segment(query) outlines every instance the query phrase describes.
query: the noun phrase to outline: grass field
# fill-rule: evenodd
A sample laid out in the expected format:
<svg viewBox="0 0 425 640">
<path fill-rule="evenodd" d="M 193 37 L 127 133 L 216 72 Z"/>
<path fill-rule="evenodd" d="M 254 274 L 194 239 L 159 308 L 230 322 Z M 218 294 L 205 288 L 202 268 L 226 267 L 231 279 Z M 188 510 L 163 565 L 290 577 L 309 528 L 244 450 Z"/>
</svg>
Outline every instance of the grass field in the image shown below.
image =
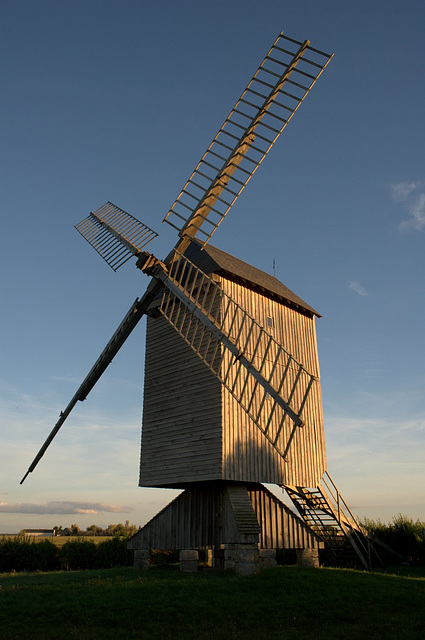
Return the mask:
<svg viewBox="0 0 425 640">
<path fill-rule="evenodd" d="M 111 540 L 112 536 L 86 536 L 82 537 L 76 536 L 54 536 L 56 537 L 47 538 L 57 546 L 63 546 L 67 542 L 80 540 L 94 542 L 95 544 L 99 544 L 106 541 Z"/>
<path fill-rule="evenodd" d="M 130 567 L 96 571 L 37 574 L 0 574 L 0 640 L 46 640 L 62 638 L 82 638 L 89 640 L 129 639 L 156 640 L 174 639 L 213 640 L 319 640 L 344 640 L 369 638 L 387 640 L 417 639 L 424 637 L 425 619 L 425 580 L 423 568 L 414 575 L 370 574 L 348 570 L 326 569 L 301 570 L 293 565 L 264 571 L 258 575 L 246 577 L 208 570 L 195 574 L 181 574 L 177 568 L 166 569 L 152 568 L 147 572 L 137 573 Z"/>
</svg>

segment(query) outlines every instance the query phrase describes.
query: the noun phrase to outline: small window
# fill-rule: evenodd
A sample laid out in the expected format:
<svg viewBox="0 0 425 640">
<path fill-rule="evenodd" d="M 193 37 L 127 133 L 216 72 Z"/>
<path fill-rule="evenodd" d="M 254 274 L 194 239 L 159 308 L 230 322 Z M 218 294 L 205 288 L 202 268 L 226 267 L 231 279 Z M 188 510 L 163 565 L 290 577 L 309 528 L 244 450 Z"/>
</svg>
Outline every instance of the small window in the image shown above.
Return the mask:
<svg viewBox="0 0 425 640">
<path fill-rule="evenodd" d="M 273 329 L 274 327 L 274 318 L 271 316 L 267 316 L 266 320 L 267 322 L 267 327 Z"/>
</svg>

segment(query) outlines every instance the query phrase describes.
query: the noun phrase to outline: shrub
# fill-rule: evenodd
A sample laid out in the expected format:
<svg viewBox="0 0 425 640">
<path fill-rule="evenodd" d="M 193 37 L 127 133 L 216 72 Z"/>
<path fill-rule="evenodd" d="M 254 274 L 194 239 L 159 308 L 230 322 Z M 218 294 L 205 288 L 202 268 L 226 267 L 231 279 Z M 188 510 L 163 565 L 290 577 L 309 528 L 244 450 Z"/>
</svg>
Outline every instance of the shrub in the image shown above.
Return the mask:
<svg viewBox="0 0 425 640">
<path fill-rule="evenodd" d="M 0 542 L 0 572 L 23 571 L 50 571 L 60 569 L 59 549 L 49 540 L 35 541 L 23 536 L 18 536 L 10 539 L 4 537 Z"/>
<path fill-rule="evenodd" d="M 66 542 L 61 548 L 60 553 L 62 567 L 69 570 L 94 569 L 98 568 L 97 548 L 95 543 L 91 541 L 79 540 Z"/>
<path fill-rule="evenodd" d="M 425 523 L 418 520 L 415 522 L 411 519 L 401 514 L 393 517 L 391 524 L 383 524 L 378 520 L 376 521 L 365 519 L 362 523 L 370 535 L 385 544 L 397 554 L 409 562 L 416 562 L 425 563 Z M 394 561 L 394 557 L 387 553 L 385 559 L 386 562 Z M 378 554 L 382 555 L 381 551 L 377 545 Z"/>
<path fill-rule="evenodd" d="M 81 539 L 67 542 L 61 547 L 57 547 L 52 541 L 45 539 L 37 541 L 24 536 L 18 536 L 14 538 L 0 538 L 0 572 L 41 571 L 53 571 L 62 569 L 69 570 L 79 570 L 109 568 L 116 566 L 128 566 L 133 564 L 133 552 L 127 549 L 127 539 L 116 537 L 97 545 L 92 541 Z"/>
<path fill-rule="evenodd" d="M 46 571 L 52 571 L 59 570 L 61 567 L 60 553 L 58 547 L 48 539 L 37 542 L 31 542 L 34 546 L 34 559 L 36 566 L 35 570 Z"/>
<path fill-rule="evenodd" d="M 128 566 L 133 564 L 133 551 L 127 549 L 127 539 L 125 538 L 115 537 L 110 540 L 105 541 L 97 545 L 98 568 L 111 568 L 115 566 Z"/>
</svg>

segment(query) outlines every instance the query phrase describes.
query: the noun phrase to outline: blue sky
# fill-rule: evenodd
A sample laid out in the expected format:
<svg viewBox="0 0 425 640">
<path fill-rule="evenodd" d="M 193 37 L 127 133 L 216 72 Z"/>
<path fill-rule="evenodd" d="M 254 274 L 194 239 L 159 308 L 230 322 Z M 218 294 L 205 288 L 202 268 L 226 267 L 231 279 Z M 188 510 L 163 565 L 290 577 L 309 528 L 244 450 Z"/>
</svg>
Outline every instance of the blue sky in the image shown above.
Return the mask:
<svg viewBox="0 0 425 640">
<path fill-rule="evenodd" d="M 109 199 L 161 233 L 150 249 L 162 258 L 177 239 L 172 228 L 160 222 L 280 30 L 336 55 L 215 236 L 213 244 L 270 273 L 276 260 L 276 276 L 324 316 L 317 322 L 329 470 L 355 514 L 388 520 L 399 512 L 425 520 L 424 280 L 425 188 L 425 58 L 424 43 L 425 5 L 419 1 L 221 1 L 2 1 L 0 9 L 2 96 L 0 126 L 1 233 L 0 532 L 15 532 L 25 526 L 110 524 L 128 519 L 140 526 L 174 496 L 176 492 L 137 488 L 143 377 L 144 322 L 139 325 L 90 396 L 76 408 L 36 470 L 21 487 L 19 482 L 33 457 L 134 299 L 143 293 L 148 280 L 129 263 L 115 275 L 72 227 Z"/>
</svg>

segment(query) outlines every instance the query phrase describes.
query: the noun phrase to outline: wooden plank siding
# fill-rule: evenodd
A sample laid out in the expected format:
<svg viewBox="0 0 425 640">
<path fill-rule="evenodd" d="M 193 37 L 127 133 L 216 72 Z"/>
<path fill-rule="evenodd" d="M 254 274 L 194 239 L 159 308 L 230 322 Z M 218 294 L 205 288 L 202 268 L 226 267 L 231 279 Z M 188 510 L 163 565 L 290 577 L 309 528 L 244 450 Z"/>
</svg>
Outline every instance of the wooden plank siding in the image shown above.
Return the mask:
<svg viewBox="0 0 425 640">
<path fill-rule="evenodd" d="M 324 544 L 321 540 L 311 529 L 306 526 L 299 516 L 295 515 L 282 501 L 265 487 L 247 486 L 248 493 L 261 528 L 259 548 L 284 549 L 324 548 Z"/>
<path fill-rule="evenodd" d="M 277 300 L 275 294 L 260 289 L 220 271 L 213 276 L 226 294 L 241 306 L 317 379 L 312 385 L 301 416 L 305 423 L 304 428 L 297 428 L 285 462 L 234 398 L 164 317 L 148 317 L 146 344 L 145 377 L 140 475 L 140 486 L 183 488 L 194 482 L 222 480 L 247 483 L 260 482 L 310 487 L 317 486 L 326 468 L 323 422 L 314 313 L 308 308 Z M 223 357 L 222 368 L 229 371 L 229 381 L 240 387 L 245 384 L 242 370 L 237 375 L 238 367 L 228 350 Z M 301 404 L 309 377 L 303 373 L 297 386 L 292 405 L 296 410 Z M 284 451 L 293 427 L 293 421 L 287 416 L 277 444 Z M 254 381 L 248 381 L 254 396 L 253 408 L 268 402 L 261 387 L 255 387 Z M 288 397 L 298 369 L 290 365 L 282 392 L 284 399 Z M 280 420 L 274 414 L 270 422 L 270 435 L 276 434 Z M 273 376 L 275 387 L 282 373 L 277 366 Z M 265 355 L 259 352 L 255 364 L 259 367 Z M 269 374 L 271 365 L 266 361 L 263 373 Z M 180 325 L 183 335 L 188 325 L 186 320 Z M 171 316 L 184 313 L 177 306 Z M 267 317 L 272 318 L 273 328 L 267 325 Z M 254 350 L 254 337 L 247 348 Z M 237 333 L 239 328 L 235 326 L 232 332 Z"/>
<path fill-rule="evenodd" d="M 179 495 L 144 526 L 129 540 L 128 547 L 132 549 L 198 549 L 212 547 L 218 548 L 224 543 L 259 543 L 259 548 L 278 548 L 282 549 L 323 548 L 323 543 L 317 535 L 305 525 L 303 521 L 266 488 L 260 485 L 242 485 L 226 486 L 222 483 L 205 483 L 198 485 L 194 485 Z M 244 492 L 253 515 L 242 512 L 235 496 L 243 497 Z"/>
<path fill-rule="evenodd" d="M 221 479 L 222 471 L 221 390 L 222 385 L 164 318 L 148 318 L 146 344 L 145 377 L 141 451 L 140 486 L 177 487 L 204 480 Z"/>
<path fill-rule="evenodd" d="M 303 364 L 308 371 L 317 377 L 310 391 L 301 416 L 305 423 L 305 427 L 297 429 L 290 448 L 287 462 L 278 454 L 229 392 L 223 386 L 223 477 L 229 480 L 301 485 L 306 486 L 316 486 L 326 469 L 324 434 L 317 347 L 314 316 L 300 313 L 292 308 L 258 293 L 227 278 L 221 277 L 220 283 L 224 291 L 273 335 L 297 361 Z M 280 448 L 284 450 L 294 424 L 287 416 L 278 441 Z M 282 392 L 283 398 L 288 397 L 295 378 L 295 369 L 290 370 Z M 296 408 L 300 407 L 306 383 L 297 386 L 293 404 Z M 253 410 L 263 402 L 264 392 L 261 387 L 256 388 Z M 270 435 L 276 432 L 279 422 L 274 415 L 270 427 Z M 229 353 L 223 361 L 223 366 L 228 368 L 231 358 Z M 265 353 L 259 353 L 256 362 L 259 367 Z M 267 317 L 272 318 L 273 328 L 267 328 Z M 230 382 L 237 371 L 235 367 L 230 369 Z M 244 378 L 241 374 L 236 384 L 242 385 Z M 267 375 L 271 371 L 266 368 L 262 371 Z M 280 375 L 277 370 L 274 377 L 278 380 Z"/>
<path fill-rule="evenodd" d="M 201 487 L 196 487 L 185 491 L 172 501 L 153 518 L 129 540 L 128 547 L 132 549 L 183 549 L 206 548 L 214 545 L 217 540 L 221 542 L 222 534 L 221 519 L 216 518 L 217 514 L 221 514 L 223 498 L 222 492 L 207 490 Z"/>
</svg>

